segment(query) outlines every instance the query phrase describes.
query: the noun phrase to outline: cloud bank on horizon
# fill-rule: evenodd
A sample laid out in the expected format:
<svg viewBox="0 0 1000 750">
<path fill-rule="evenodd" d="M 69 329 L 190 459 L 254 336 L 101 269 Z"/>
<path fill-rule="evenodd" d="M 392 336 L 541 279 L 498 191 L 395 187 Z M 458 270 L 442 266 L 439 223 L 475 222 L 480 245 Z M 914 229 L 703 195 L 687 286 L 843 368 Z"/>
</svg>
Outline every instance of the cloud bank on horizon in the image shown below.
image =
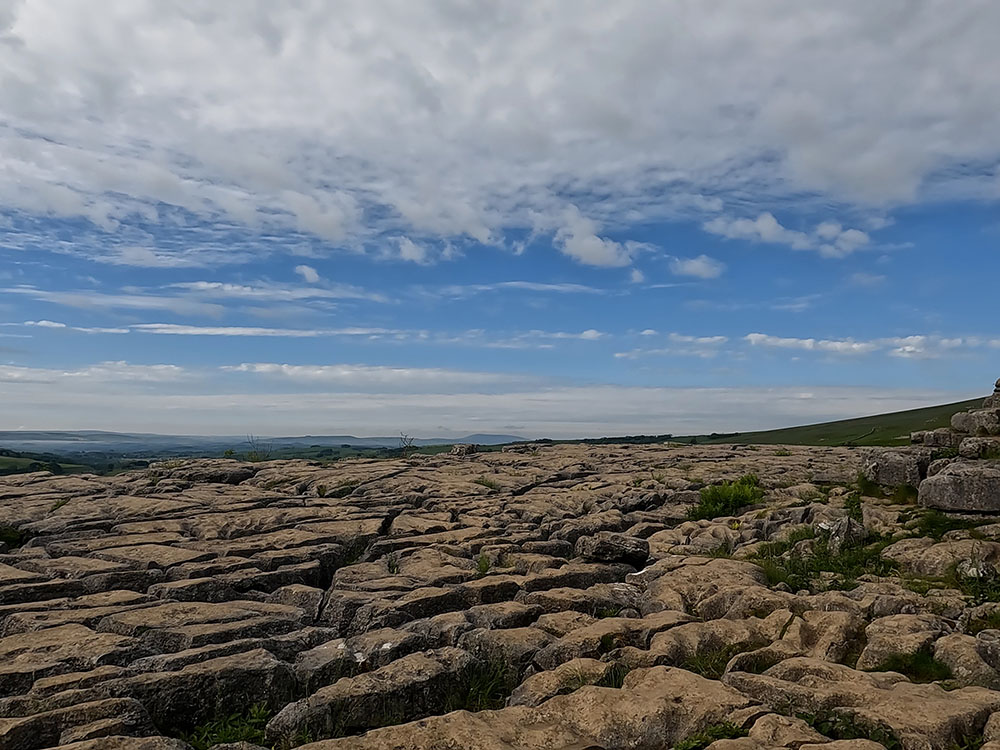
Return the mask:
<svg viewBox="0 0 1000 750">
<path fill-rule="evenodd" d="M 974 396 L 988 389 L 1000 366 L 994 286 L 1000 271 L 1000 90 L 999 5 L 988 0 L 815 4 L 795 2 L 443 2 L 288 2 L 109 0 L 98 8 L 66 0 L 0 1 L 0 428 L 95 428 L 202 433 L 505 431 L 557 437 L 599 433 L 721 431 L 845 417 Z"/>
</svg>

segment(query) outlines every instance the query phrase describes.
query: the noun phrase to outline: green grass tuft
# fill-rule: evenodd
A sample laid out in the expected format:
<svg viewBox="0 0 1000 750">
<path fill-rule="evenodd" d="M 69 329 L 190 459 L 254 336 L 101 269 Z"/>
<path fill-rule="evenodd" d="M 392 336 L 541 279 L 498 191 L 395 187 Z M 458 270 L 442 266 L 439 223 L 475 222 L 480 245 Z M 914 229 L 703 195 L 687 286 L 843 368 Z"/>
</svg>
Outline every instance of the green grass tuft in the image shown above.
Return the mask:
<svg viewBox="0 0 1000 750">
<path fill-rule="evenodd" d="M 758 504 L 763 499 L 765 492 L 756 475 L 748 474 L 732 482 L 709 486 L 701 489 L 699 504 L 688 511 L 688 518 L 692 520 L 710 519 L 725 516 L 735 515 L 737 511 L 747 506 Z"/>
<path fill-rule="evenodd" d="M 209 721 L 196 727 L 188 733 L 183 733 L 180 738 L 197 750 L 206 750 L 216 744 L 241 742 L 246 742 L 263 745 L 265 741 L 265 727 L 274 714 L 263 704 L 255 704 L 244 713 L 236 713 Z"/>
<path fill-rule="evenodd" d="M 20 530 L 13 526 L 9 525 L 0 524 L 0 543 L 4 543 L 10 549 L 14 549 L 21 546 L 26 540 L 24 535 Z"/>
<path fill-rule="evenodd" d="M 717 648 L 700 651 L 686 659 L 680 666 L 703 677 L 716 680 L 721 679 L 725 671 L 726 666 L 732 658 L 738 654 L 754 650 L 761 647 L 760 643 L 750 643 L 744 642 Z"/>
<path fill-rule="evenodd" d="M 484 476 L 481 476 L 471 481 L 476 484 L 483 486 L 491 490 L 498 490 L 502 487 L 499 483 Z"/>
<path fill-rule="evenodd" d="M 953 675 L 952 670 L 945 664 L 935 659 L 929 647 L 921 649 L 913 654 L 894 654 L 889 657 L 872 669 L 866 671 L 883 672 L 896 672 L 906 675 L 912 682 L 925 683 L 951 679 Z"/>
<path fill-rule="evenodd" d="M 748 732 L 735 724 L 729 722 L 725 722 L 709 726 L 674 745 L 672 750 L 703 750 L 718 740 L 735 739 L 749 736 Z"/>
<path fill-rule="evenodd" d="M 870 725 L 860 722 L 854 717 L 844 713 L 832 713 L 801 714 L 797 717 L 803 720 L 819 733 L 836 740 L 866 739 L 879 743 L 887 750 L 903 750 L 903 746 L 897 736 L 889 729 L 876 725 Z"/>
</svg>

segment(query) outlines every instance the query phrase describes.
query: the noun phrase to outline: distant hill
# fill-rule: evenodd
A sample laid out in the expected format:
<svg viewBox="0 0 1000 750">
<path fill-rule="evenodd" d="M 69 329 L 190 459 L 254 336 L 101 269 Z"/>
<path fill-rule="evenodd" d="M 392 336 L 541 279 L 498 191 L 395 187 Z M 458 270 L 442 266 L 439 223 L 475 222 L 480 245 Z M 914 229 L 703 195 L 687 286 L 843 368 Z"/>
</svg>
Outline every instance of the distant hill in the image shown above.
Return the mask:
<svg viewBox="0 0 1000 750">
<path fill-rule="evenodd" d="M 908 445 L 910 432 L 940 428 L 948 426 L 952 415 L 957 412 L 980 407 L 983 397 L 967 401 L 866 417 L 765 431 L 674 437 L 675 441 L 684 442 L 696 441 L 701 444 L 771 444 L 840 446 L 845 445 L 870 446 Z"/>
<path fill-rule="evenodd" d="M 73 454 L 93 453 L 129 455 L 209 455 L 230 449 L 238 452 L 247 449 L 247 435 L 229 436 L 208 436 L 166 435 L 101 431 L 66 431 L 24 430 L 20 431 L 0 431 L 0 448 L 16 451 Z M 306 435 L 307 436 L 271 437 L 262 436 L 255 439 L 274 450 L 282 450 L 298 448 L 336 448 L 347 446 L 357 449 L 391 449 L 400 447 L 400 436 L 357 437 L 350 435 Z M 414 438 L 412 445 L 417 446 L 433 446 L 460 443 L 475 443 L 483 445 L 496 445 L 525 440 L 517 435 L 474 434 L 455 438 Z"/>
</svg>

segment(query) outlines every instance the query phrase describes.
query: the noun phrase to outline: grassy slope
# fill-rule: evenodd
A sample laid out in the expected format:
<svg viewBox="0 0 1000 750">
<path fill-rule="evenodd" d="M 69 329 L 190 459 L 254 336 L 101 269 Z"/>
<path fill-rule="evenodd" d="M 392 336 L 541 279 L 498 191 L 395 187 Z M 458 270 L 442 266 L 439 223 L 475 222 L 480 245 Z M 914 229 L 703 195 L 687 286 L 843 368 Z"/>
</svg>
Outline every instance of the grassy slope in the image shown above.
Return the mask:
<svg viewBox="0 0 1000 750">
<path fill-rule="evenodd" d="M 846 443 L 857 445 L 908 445 L 910 432 L 948 426 L 952 415 L 957 412 L 980 407 L 982 398 L 956 403 L 880 415 L 805 426 L 721 436 L 697 436 L 698 442 L 704 444 L 721 443 L 754 444 L 825 445 L 842 445 Z M 691 437 L 675 438 L 687 443 Z"/>
</svg>

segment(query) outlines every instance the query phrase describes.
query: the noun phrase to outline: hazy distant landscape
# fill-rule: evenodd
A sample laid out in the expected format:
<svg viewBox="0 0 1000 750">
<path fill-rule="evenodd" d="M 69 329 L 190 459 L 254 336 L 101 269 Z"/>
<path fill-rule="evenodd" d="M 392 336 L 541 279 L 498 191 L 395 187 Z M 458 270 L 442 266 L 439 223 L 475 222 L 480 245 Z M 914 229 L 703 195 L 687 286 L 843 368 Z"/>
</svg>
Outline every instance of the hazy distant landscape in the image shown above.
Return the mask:
<svg viewBox="0 0 1000 750">
<path fill-rule="evenodd" d="M 246 457 L 252 453 L 255 460 L 298 458 L 331 461 L 354 457 L 395 458 L 411 448 L 423 453 L 437 453 L 455 444 L 475 444 L 487 449 L 517 442 L 602 444 L 607 443 L 644 444 L 671 442 L 694 444 L 770 444 L 843 446 L 906 445 L 912 432 L 946 427 L 953 412 L 973 407 L 979 400 L 974 400 L 887 414 L 768 431 L 693 435 L 650 435 L 606 436 L 573 440 L 554 440 L 543 438 L 529 440 L 515 435 L 472 434 L 457 438 L 423 438 L 407 436 L 357 437 L 348 435 L 283 437 L 259 436 L 184 436 L 86 431 L 0 431 L 0 475 L 53 469 L 61 473 L 108 472 L 146 466 L 150 461 L 179 457 Z"/>
</svg>

